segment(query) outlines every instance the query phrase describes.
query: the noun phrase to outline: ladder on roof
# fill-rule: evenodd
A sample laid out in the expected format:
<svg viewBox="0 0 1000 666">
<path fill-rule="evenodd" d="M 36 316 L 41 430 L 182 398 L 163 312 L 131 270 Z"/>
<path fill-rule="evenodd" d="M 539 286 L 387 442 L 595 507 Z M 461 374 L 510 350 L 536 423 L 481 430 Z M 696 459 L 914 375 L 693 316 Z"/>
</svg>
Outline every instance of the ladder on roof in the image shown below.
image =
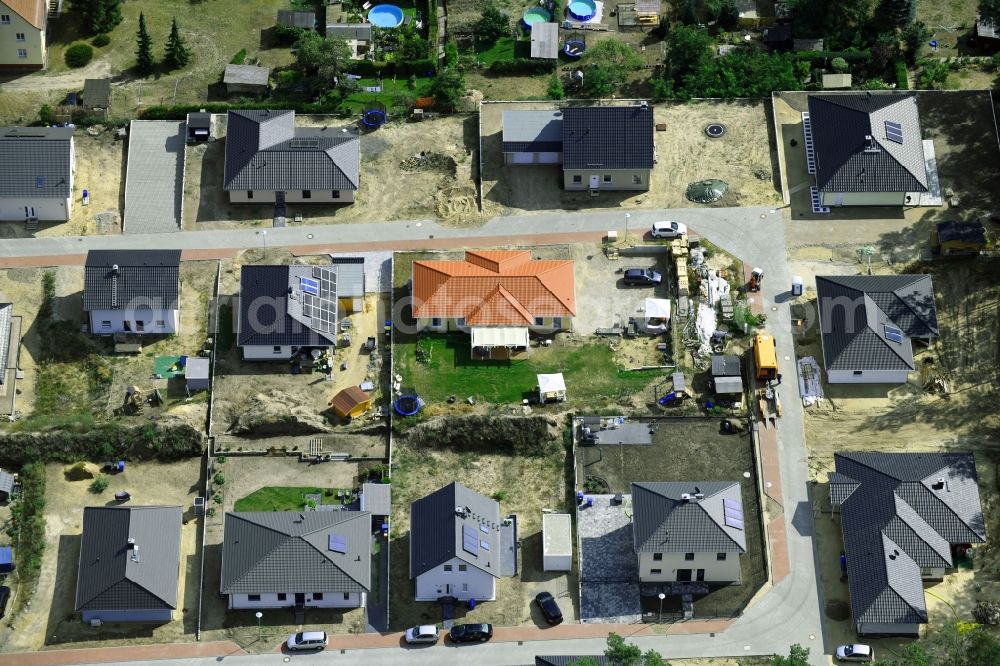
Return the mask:
<svg viewBox="0 0 1000 666">
<path fill-rule="evenodd" d="M 804 137 L 808 173 L 812 174 L 816 174 L 816 164 L 811 126 L 811 121 L 809 112 L 801 112 Z"/>
<path fill-rule="evenodd" d="M 822 205 L 820 194 L 816 186 L 812 186 L 810 189 L 810 195 L 812 210 L 813 214 L 826 214 L 830 213 L 830 208 Z"/>
<path fill-rule="evenodd" d="M 117 308 L 117 275 L 113 273 L 111 280 L 111 300 L 113 309 Z"/>
</svg>

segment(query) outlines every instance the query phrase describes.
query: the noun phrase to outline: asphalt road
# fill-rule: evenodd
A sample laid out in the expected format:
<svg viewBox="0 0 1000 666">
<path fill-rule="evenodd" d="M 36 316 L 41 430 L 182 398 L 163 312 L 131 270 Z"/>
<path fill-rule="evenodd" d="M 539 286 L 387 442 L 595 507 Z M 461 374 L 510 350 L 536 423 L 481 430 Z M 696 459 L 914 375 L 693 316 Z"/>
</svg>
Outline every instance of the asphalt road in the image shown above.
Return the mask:
<svg viewBox="0 0 1000 666">
<path fill-rule="evenodd" d="M 790 574 L 723 633 L 640 637 L 633 640 L 644 650 L 652 647 L 668 658 L 785 654 L 793 642 L 810 648 L 812 664 L 829 664 L 826 654 L 836 646 L 824 646 L 810 503 L 801 403 L 795 393 L 795 380 L 782 384 L 784 410 L 778 432 Z M 559 242 L 552 237 L 579 240 L 578 235 L 626 228 L 625 210 L 590 213 L 550 213 L 496 218 L 479 228 L 447 228 L 430 221 L 295 227 L 267 229 L 266 241 L 269 246 L 317 246 L 339 251 L 431 247 L 445 241 L 452 246 L 513 243 Z M 770 332 L 776 337 L 781 372 L 788 378 L 796 377 L 788 300 L 783 297 L 790 284 L 785 251 L 785 225 L 782 209 L 756 208 L 709 208 L 655 211 L 629 210 L 629 234 L 638 237 L 654 221 L 666 219 L 681 221 L 708 240 L 766 272 L 762 298 Z M 341 651 L 335 649 L 319 655 L 267 655 L 171 660 L 162 663 L 197 666 L 232 662 L 248 666 L 297 662 L 305 664 L 451 664 L 458 658 L 480 665 L 531 664 L 536 654 L 602 654 L 605 644 L 602 638 L 458 646 L 445 645 L 409 650 L 400 648 Z M 171 247 L 186 250 L 214 250 L 262 246 L 265 240 L 258 229 L 144 235 L 17 239 L 0 242 L 0 259 L 31 256 L 80 255 L 91 249 L 134 249 Z"/>
</svg>

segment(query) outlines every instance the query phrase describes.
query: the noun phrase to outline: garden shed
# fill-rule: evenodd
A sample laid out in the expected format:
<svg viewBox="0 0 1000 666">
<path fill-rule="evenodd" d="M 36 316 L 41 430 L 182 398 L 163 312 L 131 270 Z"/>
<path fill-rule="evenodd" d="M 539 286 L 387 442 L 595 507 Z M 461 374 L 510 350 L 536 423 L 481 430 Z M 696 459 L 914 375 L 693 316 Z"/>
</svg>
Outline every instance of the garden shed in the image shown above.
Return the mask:
<svg viewBox="0 0 1000 666">
<path fill-rule="evenodd" d="M 371 396 L 356 386 L 350 386 L 340 391 L 331 399 L 329 404 L 340 418 L 354 418 L 362 414 L 371 408 L 372 400 Z"/>
<path fill-rule="evenodd" d="M 209 387 L 209 358 L 188 358 L 186 365 L 185 375 L 187 388 L 191 391 L 200 390 L 207 390 Z"/>
<path fill-rule="evenodd" d="M 559 41 L 558 26 L 556 23 L 549 22 L 536 24 L 532 27 L 531 34 L 530 57 L 540 59 L 557 59 L 559 50 Z"/>
<path fill-rule="evenodd" d="M 572 571 L 573 550 L 572 543 L 572 522 L 570 514 L 562 513 L 545 513 L 543 517 L 543 571 Z"/>
<path fill-rule="evenodd" d="M 86 109 L 107 109 L 110 105 L 110 98 L 111 92 L 110 79 L 84 79 L 83 104 Z"/>
<path fill-rule="evenodd" d="M 226 67 L 223 81 L 229 94 L 238 93 L 249 93 L 262 94 L 267 90 L 270 73 L 270 68 L 256 66 L 228 64 Z"/>
</svg>

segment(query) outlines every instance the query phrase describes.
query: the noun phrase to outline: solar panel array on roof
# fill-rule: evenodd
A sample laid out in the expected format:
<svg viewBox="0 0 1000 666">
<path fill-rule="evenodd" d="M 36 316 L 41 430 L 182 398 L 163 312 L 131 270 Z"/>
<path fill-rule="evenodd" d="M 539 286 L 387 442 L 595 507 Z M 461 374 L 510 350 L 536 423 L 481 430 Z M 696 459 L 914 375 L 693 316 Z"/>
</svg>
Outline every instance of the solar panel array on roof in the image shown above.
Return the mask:
<svg viewBox="0 0 1000 666">
<path fill-rule="evenodd" d="M 889 121 L 885 121 L 886 138 L 891 141 L 901 144 L 903 143 L 903 138 L 902 127 L 900 123 Z"/>
<path fill-rule="evenodd" d="M 347 547 L 347 540 L 346 536 L 335 534 L 330 534 L 328 538 L 328 549 L 334 552 L 345 554 L 348 552 Z"/>
<path fill-rule="evenodd" d="M 898 344 L 902 344 L 903 340 L 903 336 L 902 332 L 899 328 L 892 326 L 887 325 L 884 327 L 885 337 L 889 340 Z"/>
<path fill-rule="evenodd" d="M 486 534 L 489 534 L 489 527 L 484 524 L 480 524 L 479 527 L 480 531 Z"/>
<path fill-rule="evenodd" d="M 744 518 L 742 508 L 737 501 L 729 499 L 724 499 L 724 521 L 726 526 L 741 530 L 744 530 Z"/>
<path fill-rule="evenodd" d="M 463 526 L 462 530 L 463 536 L 463 550 L 475 556 L 478 556 L 480 540 L 478 538 L 474 529 L 468 526 Z"/>
<path fill-rule="evenodd" d="M 309 278 L 301 277 L 300 280 L 300 287 L 303 292 L 316 296 L 319 296 L 319 283 Z"/>
<path fill-rule="evenodd" d="M 481 548 L 486 551 L 490 551 L 490 546 L 488 542 L 486 541 L 482 541 L 481 539 L 480 544 Z"/>
</svg>

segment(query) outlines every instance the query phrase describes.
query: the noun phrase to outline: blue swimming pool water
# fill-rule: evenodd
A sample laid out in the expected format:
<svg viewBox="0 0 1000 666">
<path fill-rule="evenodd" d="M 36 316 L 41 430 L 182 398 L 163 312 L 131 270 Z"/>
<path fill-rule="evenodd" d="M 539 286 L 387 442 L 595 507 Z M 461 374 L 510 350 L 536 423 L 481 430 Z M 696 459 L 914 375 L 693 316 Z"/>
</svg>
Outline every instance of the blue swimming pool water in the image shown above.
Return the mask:
<svg viewBox="0 0 1000 666">
<path fill-rule="evenodd" d="M 385 28 L 394 28 L 399 26 L 403 20 L 403 13 L 402 9 L 394 5 L 388 4 L 382 4 L 372 7 L 368 14 L 368 19 L 374 26 Z"/>
</svg>

